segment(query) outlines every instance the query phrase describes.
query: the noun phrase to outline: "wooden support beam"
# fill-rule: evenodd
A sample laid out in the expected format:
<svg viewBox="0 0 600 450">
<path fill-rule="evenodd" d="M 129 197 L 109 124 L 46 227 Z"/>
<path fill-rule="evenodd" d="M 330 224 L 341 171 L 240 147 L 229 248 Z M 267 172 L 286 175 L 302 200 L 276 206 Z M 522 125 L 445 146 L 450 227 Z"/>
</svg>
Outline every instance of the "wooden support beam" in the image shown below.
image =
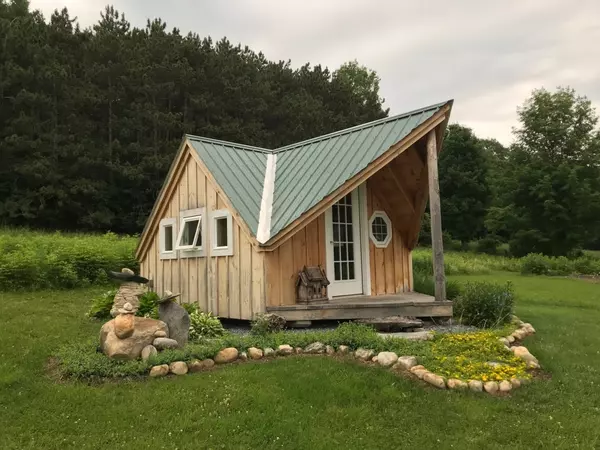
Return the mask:
<svg viewBox="0 0 600 450">
<path fill-rule="evenodd" d="M 439 188 L 437 140 L 435 130 L 431 130 L 427 136 L 427 159 L 428 175 L 429 199 L 431 222 L 431 229 L 432 251 L 435 291 L 435 297 L 436 301 L 446 301 L 445 276 L 441 216 L 441 210 Z"/>
<path fill-rule="evenodd" d="M 398 191 L 402 194 L 412 213 L 416 212 L 415 210 L 413 202 L 402 183 L 398 178 L 391 167 L 387 166 L 386 170 L 389 172 L 390 177 Z"/>
</svg>

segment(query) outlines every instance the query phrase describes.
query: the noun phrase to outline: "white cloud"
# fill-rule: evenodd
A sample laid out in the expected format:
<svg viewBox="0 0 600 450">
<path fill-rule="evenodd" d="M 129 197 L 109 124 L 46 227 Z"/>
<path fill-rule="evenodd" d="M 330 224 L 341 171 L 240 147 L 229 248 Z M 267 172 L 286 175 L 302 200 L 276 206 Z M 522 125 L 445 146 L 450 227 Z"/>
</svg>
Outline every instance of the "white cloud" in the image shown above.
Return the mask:
<svg viewBox="0 0 600 450">
<path fill-rule="evenodd" d="M 470 126 L 481 137 L 493 137 L 507 144 L 511 139 L 511 128 L 516 125 L 516 109 L 534 88 L 570 85 L 600 106 L 600 48 L 600 2 L 596 0 L 569 2 L 562 0 L 507 0 L 503 2 L 426 0 L 417 2 L 338 0 L 221 0 L 217 2 L 186 0 L 114 0 L 114 6 L 136 26 L 144 26 L 147 18 L 161 17 L 171 27 L 218 39 L 226 35 L 230 41 L 246 45 L 274 60 L 291 60 L 295 67 L 307 62 L 322 64 L 334 69 L 344 62 L 355 59 L 378 72 L 382 79 L 382 94 L 393 114 L 451 98 L 455 99 L 452 121 Z M 107 0 L 31 0 L 32 7 L 41 9 L 47 18 L 55 8 L 67 6 L 72 16 L 76 16 L 84 27 L 96 22 Z"/>
</svg>

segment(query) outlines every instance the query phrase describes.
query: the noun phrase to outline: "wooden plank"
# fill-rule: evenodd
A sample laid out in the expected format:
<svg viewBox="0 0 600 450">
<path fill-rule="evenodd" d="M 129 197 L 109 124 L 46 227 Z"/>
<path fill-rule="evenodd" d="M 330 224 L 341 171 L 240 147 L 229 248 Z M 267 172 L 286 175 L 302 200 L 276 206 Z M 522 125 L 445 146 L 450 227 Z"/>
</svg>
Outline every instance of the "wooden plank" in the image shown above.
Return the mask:
<svg viewBox="0 0 600 450">
<path fill-rule="evenodd" d="M 405 247 L 404 246 L 402 250 L 403 262 L 403 266 L 405 269 L 403 272 L 403 276 L 402 280 L 404 291 L 405 292 L 409 292 L 411 291 L 410 286 L 410 281 L 409 283 L 410 276 L 408 268 L 409 266 L 409 255 L 410 251 Z"/>
<path fill-rule="evenodd" d="M 198 291 L 199 288 L 198 283 L 198 276 L 199 258 L 189 258 L 188 275 L 188 302 L 200 306 Z M 197 165 L 191 158 L 188 165 L 188 201 L 187 205 L 188 209 L 199 208 L 198 199 Z"/>
<path fill-rule="evenodd" d="M 198 294 L 200 298 L 199 300 L 200 306 L 203 311 L 210 311 L 211 307 L 208 288 L 208 272 L 209 266 L 207 257 L 197 258 L 198 262 Z M 196 164 L 197 177 L 197 193 L 198 207 L 204 207 L 207 203 L 207 195 L 206 191 L 207 181 L 203 173 Z"/>
<path fill-rule="evenodd" d="M 376 263 L 375 262 L 375 247 L 371 239 L 369 237 L 369 260 L 371 283 L 371 295 L 373 296 L 377 295 Z M 367 183 L 367 221 L 372 216 L 374 209 L 373 200 L 374 196 L 373 191 L 373 183 L 369 180 Z"/>
<path fill-rule="evenodd" d="M 252 319 L 251 298 L 252 287 L 251 283 L 252 273 L 252 247 L 243 234 L 240 234 L 240 277 L 241 281 L 240 286 L 240 295 L 242 318 L 248 320 Z"/>
<path fill-rule="evenodd" d="M 278 248 L 271 252 L 264 253 L 265 263 L 266 298 L 266 306 L 276 306 L 281 305 L 281 268 L 279 260 L 279 248 Z"/>
<path fill-rule="evenodd" d="M 320 265 L 319 254 L 319 247 L 320 245 L 318 223 L 318 218 L 312 222 L 305 227 L 306 250 L 306 260 L 305 264 L 311 266 Z"/>
<path fill-rule="evenodd" d="M 240 297 L 240 248 L 239 239 L 240 233 L 238 223 L 234 223 L 232 228 L 233 230 L 233 255 L 228 258 L 229 287 L 228 292 L 229 294 L 228 299 L 229 317 L 234 318 L 241 319 L 242 317 Z"/>
<path fill-rule="evenodd" d="M 206 207 L 206 213 L 203 219 L 207 221 L 206 224 L 207 236 L 203 237 L 204 243 L 206 250 L 208 269 L 208 291 L 209 303 L 211 306 L 211 310 L 217 315 L 221 315 L 219 309 L 218 294 L 219 278 L 217 257 L 212 257 L 211 252 L 211 244 L 209 236 L 211 235 L 211 225 L 209 218 L 211 212 L 217 210 L 217 193 L 213 186 L 207 179 L 206 190 L 206 196 L 207 200 Z"/>
<path fill-rule="evenodd" d="M 189 292 L 188 289 L 188 282 L 189 258 L 179 258 L 179 268 L 178 272 L 179 278 L 179 287 L 178 291 L 182 294 L 179 300 L 187 301 Z M 182 211 L 188 209 L 188 183 L 189 163 L 183 173 L 179 185 L 179 210 Z"/>
<path fill-rule="evenodd" d="M 452 302 L 438 302 L 418 303 L 414 304 L 408 303 L 404 304 L 400 303 L 396 304 L 392 303 L 380 303 L 372 300 L 366 302 L 362 305 L 350 305 L 346 306 L 334 305 L 328 308 L 316 308 L 312 307 L 300 309 L 298 308 L 282 309 L 282 307 L 268 307 L 266 311 L 276 313 L 289 321 L 306 320 L 341 320 L 352 319 L 385 317 L 397 315 L 403 316 L 426 317 L 452 317 Z"/>
<path fill-rule="evenodd" d="M 228 256 L 220 256 L 212 259 L 217 260 L 218 288 L 218 311 L 220 317 L 230 317 L 229 302 L 229 273 Z"/>
<path fill-rule="evenodd" d="M 323 213 L 316 219 L 317 223 L 318 231 L 318 243 L 319 253 L 318 262 L 321 267 L 326 269 L 327 265 L 326 260 L 326 245 L 325 238 L 326 234 L 325 229 L 325 214 Z"/>
<path fill-rule="evenodd" d="M 411 251 L 407 249 L 406 250 L 408 253 L 408 262 L 409 282 L 409 291 L 414 291 L 414 281 L 413 266 L 412 255 L 412 251 Z"/>
<path fill-rule="evenodd" d="M 420 176 L 420 181 L 419 186 L 415 195 L 415 213 L 412 218 L 407 233 L 407 248 L 411 250 L 416 247 L 421 226 L 421 221 L 427 205 L 428 195 L 428 174 L 427 165 L 425 165 L 422 170 Z"/>
<path fill-rule="evenodd" d="M 395 278 L 395 272 L 394 249 L 394 243 L 393 230 L 389 230 L 389 233 L 392 233 L 392 239 L 386 248 L 383 248 L 384 258 L 385 280 L 385 292 L 388 294 L 392 294 L 396 293 Z"/>
<path fill-rule="evenodd" d="M 414 206 L 412 200 L 408 194 L 406 189 L 403 184 L 400 180 L 389 165 L 386 169 L 390 177 L 390 179 L 394 184 L 395 187 L 404 199 L 406 203 L 409 207 L 414 214 Z"/>
<path fill-rule="evenodd" d="M 396 293 L 405 292 L 403 284 L 403 277 L 406 270 L 405 266 L 403 264 L 403 247 L 404 247 L 401 235 L 395 227 L 393 229 L 394 235 L 391 244 L 393 245 L 394 259 L 394 287 Z"/>
<path fill-rule="evenodd" d="M 252 291 L 251 298 L 252 316 L 256 315 L 256 314 L 265 312 L 264 289 L 264 268 L 263 261 L 264 253 L 256 251 L 252 246 L 251 262 L 252 266 Z"/>
<path fill-rule="evenodd" d="M 292 240 L 289 240 L 279 247 L 280 286 L 281 300 L 280 298 L 281 305 L 295 304 L 295 277 L 297 272 L 294 266 L 294 257 L 293 244 Z"/>
<path fill-rule="evenodd" d="M 293 268 L 296 273 L 300 271 L 307 263 L 308 258 L 307 255 L 306 229 L 302 229 L 292 238 L 293 248 L 294 261 Z"/>
<path fill-rule="evenodd" d="M 429 194 L 430 205 L 431 227 L 432 251 L 436 301 L 442 301 L 446 300 L 444 262 L 443 245 L 439 186 L 438 171 L 438 155 L 436 143 L 436 135 L 435 130 L 431 130 L 427 137 L 427 158 Z"/>
<path fill-rule="evenodd" d="M 406 137 L 391 147 L 376 160 L 370 163 L 368 167 L 345 182 L 342 186 L 326 196 L 316 205 L 293 222 L 269 241 L 265 250 L 271 250 L 280 245 L 286 240 L 292 237 L 297 231 L 322 213 L 334 203 L 355 189 L 386 165 L 401 153 L 410 147 L 417 141 L 426 135 L 432 129 L 444 122 L 449 106 L 445 105 L 435 114 L 414 130 Z"/>
</svg>

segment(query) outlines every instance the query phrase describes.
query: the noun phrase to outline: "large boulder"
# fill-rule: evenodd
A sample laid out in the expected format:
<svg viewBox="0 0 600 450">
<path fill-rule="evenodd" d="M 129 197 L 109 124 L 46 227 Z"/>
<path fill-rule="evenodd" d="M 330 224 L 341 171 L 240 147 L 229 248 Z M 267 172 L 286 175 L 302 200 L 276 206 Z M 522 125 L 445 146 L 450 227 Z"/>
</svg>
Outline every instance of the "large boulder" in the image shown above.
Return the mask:
<svg viewBox="0 0 600 450">
<path fill-rule="evenodd" d="M 169 337 L 177 341 L 182 348 L 188 341 L 190 322 L 190 318 L 188 312 L 181 306 L 172 300 L 168 300 L 160 303 L 158 307 L 158 311 L 159 319 L 167 324 L 169 332 Z"/>
<path fill-rule="evenodd" d="M 139 358 L 144 347 L 152 344 L 155 338 L 155 332 L 160 331 L 168 332 L 168 327 L 163 321 L 141 317 L 134 317 L 134 331 L 130 336 L 124 339 L 120 339 L 115 332 L 115 319 L 111 320 L 103 325 L 100 331 L 100 346 L 104 354 L 113 359 L 129 360 Z"/>
</svg>

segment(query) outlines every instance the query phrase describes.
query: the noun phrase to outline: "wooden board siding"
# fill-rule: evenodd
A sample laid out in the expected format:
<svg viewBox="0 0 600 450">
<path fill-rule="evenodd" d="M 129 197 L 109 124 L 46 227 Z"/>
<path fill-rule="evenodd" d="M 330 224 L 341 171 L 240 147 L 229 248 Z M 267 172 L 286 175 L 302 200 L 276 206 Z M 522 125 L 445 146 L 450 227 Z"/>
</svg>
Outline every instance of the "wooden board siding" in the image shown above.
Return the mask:
<svg viewBox="0 0 600 450">
<path fill-rule="evenodd" d="M 266 297 L 267 305 L 272 306 L 291 305 L 295 304 L 295 285 L 298 272 L 306 265 L 320 265 L 324 268 L 326 267 L 325 240 L 325 216 L 322 214 L 296 233 L 296 234 L 274 250 L 269 252 L 264 252 L 265 262 Z"/>
<path fill-rule="evenodd" d="M 264 254 L 257 251 L 233 214 L 233 256 L 210 256 L 210 229 L 212 225 L 209 219 L 210 212 L 219 209 L 227 209 L 227 203 L 221 196 L 196 161 L 188 153 L 184 167 L 176 181 L 176 185 L 158 209 L 154 229 L 149 231 L 153 236 L 147 250 L 142 256 L 140 265 L 141 274 L 154 282 L 153 289 L 160 294 L 167 290 L 182 293 L 181 302 L 195 303 L 204 311 L 209 311 L 221 317 L 244 319 L 253 319 L 254 313 L 265 312 Z M 205 218 L 207 225 L 204 240 L 207 251 L 207 257 L 185 258 L 161 260 L 159 253 L 159 221 L 164 218 L 177 218 L 177 231 L 179 231 L 179 211 L 202 207 L 206 207 Z"/>
<path fill-rule="evenodd" d="M 374 178 L 367 181 L 367 210 L 369 220 L 374 211 L 385 211 L 392 223 L 392 239 L 386 248 L 377 248 L 369 237 L 369 256 L 370 262 L 371 296 L 386 295 L 412 291 L 413 287 L 410 271 L 412 266 L 411 255 L 405 244 L 404 234 L 401 230 L 405 229 L 399 221 L 399 215 L 393 213 L 385 196 L 387 191 L 381 184 L 383 178 Z M 398 199 L 400 195 L 397 191 L 394 198 Z M 404 200 L 394 200 L 394 205 Z"/>
</svg>

